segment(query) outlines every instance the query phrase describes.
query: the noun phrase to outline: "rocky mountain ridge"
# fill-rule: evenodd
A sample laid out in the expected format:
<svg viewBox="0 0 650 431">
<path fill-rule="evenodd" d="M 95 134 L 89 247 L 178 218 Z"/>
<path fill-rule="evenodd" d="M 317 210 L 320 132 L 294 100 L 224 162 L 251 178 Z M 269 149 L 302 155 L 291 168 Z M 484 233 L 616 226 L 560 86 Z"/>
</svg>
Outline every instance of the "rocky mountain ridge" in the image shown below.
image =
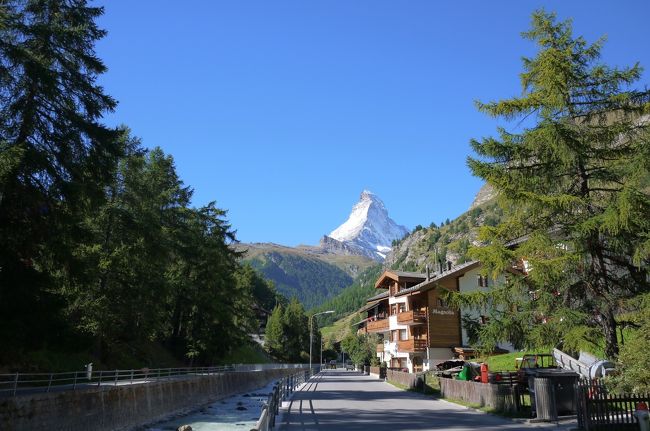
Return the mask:
<svg viewBox="0 0 650 431">
<path fill-rule="evenodd" d="M 500 221 L 503 215 L 502 210 L 496 202 L 496 194 L 493 188 L 486 184 L 479 190 L 472 203 L 469 210 L 453 220 L 446 222 L 439 226 L 433 223 L 428 227 L 418 227 L 395 245 L 384 261 L 384 267 L 401 270 L 412 271 L 425 271 L 426 264 L 435 269 L 449 261 L 453 264 L 459 264 L 471 259 L 467 254 L 469 247 L 479 245 L 478 236 L 478 231 L 481 226 L 487 225 L 494 226 Z"/>
<path fill-rule="evenodd" d="M 334 297 L 344 289 L 352 284 L 356 277 L 370 267 L 382 261 L 391 248 L 393 241 L 401 239 L 409 232 L 406 228 L 397 224 L 389 217 L 385 206 L 381 199 L 371 192 L 364 190 L 346 221 L 328 235 L 324 235 L 318 246 L 304 246 L 290 247 L 268 243 L 239 244 L 237 248 L 244 253 L 243 260 L 248 262 L 268 279 L 274 282 L 279 292 L 289 298 L 296 297 L 308 308 L 316 306 Z"/>
<path fill-rule="evenodd" d="M 348 219 L 328 235 L 323 236 L 319 246 L 330 253 L 350 255 L 362 255 L 377 261 L 383 261 L 390 250 L 393 241 L 399 240 L 408 234 L 408 229 L 396 223 L 389 217 L 388 212 L 382 200 L 377 195 L 365 189 L 361 194 L 359 200 L 353 207 Z"/>
</svg>

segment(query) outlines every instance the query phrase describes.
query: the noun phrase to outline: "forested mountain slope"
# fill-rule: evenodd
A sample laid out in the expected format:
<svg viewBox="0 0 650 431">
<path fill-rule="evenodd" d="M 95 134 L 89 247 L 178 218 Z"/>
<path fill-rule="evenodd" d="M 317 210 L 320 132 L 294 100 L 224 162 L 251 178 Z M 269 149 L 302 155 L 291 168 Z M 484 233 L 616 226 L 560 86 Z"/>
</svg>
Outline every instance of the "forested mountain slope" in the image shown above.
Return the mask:
<svg viewBox="0 0 650 431">
<path fill-rule="evenodd" d="M 439 226 L 433 223 L 427 227 L 418 226 L 406 237 L 402 241 L 395 243 L 385 262 L 385 267 L 409 271 L 425 271 L 427 263 L 432 269 L 437 269 L 440 264 L 450 261 L 454 264 L 462 263 L 468 260 L 467 253 L 470 246 L 478 244 L 478 228 L 483 225 L 494 226 L 500 221 L 503 215 L 503 211 L 498 205 L 494 196 L 485 196 L 483 187 L 474 202 L 481 202 L 452 221 L 448 219 Z"/>
<path fill-rule="evenodd" d="M 296 297 L 308 309 L 320 305 L 325 301 L 333 298 L 345 288 L 353 283 L 355 276 L 373 264 L 373 261 L 362 256 L 347 256 L 324 253 L 317 253 L 306 247 L 294 248 L 271 244 L 243 244 L 238 247 L 241 251 L 245 251 L 244 260 L 249 263 L 269 280 L 273 281 L 278 291 L 288 298 Z"/>
<path fill-rule="evenodd" d="M 333 310 L 334 314 L 319 317 L 320 326 L 325 326 L 330 324 L 338 319 L 356 311 L 365 304 L 367 299 L 377 293 L 374 287 L 375 282 L 383 270 L 382 265 L 377 264 L 368 268 L 357 277 L 353 284 L 343 290 L 335 297 L 329 300 L 313 310 L 315 312 Z"/>
</svg>

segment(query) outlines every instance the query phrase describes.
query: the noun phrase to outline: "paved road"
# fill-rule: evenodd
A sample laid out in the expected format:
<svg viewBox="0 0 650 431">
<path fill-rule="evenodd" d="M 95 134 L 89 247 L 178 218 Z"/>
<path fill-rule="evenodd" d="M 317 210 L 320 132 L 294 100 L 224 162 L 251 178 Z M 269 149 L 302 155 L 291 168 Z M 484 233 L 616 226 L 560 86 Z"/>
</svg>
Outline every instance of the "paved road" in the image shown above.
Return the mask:
<svg viewBox="0 0 650 431">
<path fill-rule="evenodd" d="M 334 430 L 339 431 L 374 431 L 439 430 L 510 430 L 569 429 L 576 424 L 566 424 L 559 427 L 554 424 L 530 424 L 517 422 L 465 408 L 455 404 L 399 389 L 374 377 L 363 375 L 357 372 L 337 370 L 327 370 L 313 377 L 287 404 L 278 420 L 279 430 L 286 431 Z"/>
</svg>

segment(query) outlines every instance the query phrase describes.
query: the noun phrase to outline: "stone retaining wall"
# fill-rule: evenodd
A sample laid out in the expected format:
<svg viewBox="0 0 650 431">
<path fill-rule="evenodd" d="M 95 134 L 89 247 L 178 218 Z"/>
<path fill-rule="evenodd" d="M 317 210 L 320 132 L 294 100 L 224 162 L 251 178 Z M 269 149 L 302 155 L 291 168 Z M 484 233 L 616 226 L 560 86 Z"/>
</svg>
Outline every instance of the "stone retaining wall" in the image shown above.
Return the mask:
<svg viewBox="0 0 650 431">
<path fill-rule="evenodd" d="M 43 393 L 5 398 L 0 398 L 0 429 L 4 431 L 45 430 L 85 431 L 90 430 L 106 431 L 127 430 L 158 420 L 172 414 L 195 409 L 201 406 L 235 394 L 248 391 L 265 386 L 270 382 L 300 371 L 299 369 L 274 369 L 259 371 L 231 372 L 218 375 L 206 376 L 159 382 L 51 393 Z"/>
</svg>

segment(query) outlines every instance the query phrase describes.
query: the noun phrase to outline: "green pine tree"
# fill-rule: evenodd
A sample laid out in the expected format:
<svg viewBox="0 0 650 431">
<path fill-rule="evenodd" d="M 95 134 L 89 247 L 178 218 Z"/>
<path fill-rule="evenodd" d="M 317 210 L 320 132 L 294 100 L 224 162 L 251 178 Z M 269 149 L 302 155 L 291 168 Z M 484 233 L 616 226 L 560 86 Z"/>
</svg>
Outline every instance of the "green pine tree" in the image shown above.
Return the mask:
<svg viewBox="0 0 650 431">
<path fill-rule="evenodd" d="M 279 304 L 274 308 L 268 319 L 265 331 L 265 349 L 274 357 L 280 359 L 285 359 L 285 351 L 284 347 L 286 341 L 283 322 L 284 310 L 283 305 Z"/>
<path fill-rule="evenodd" d="M 532 28 L 522 35 L 537 44 L 538 52 L 533 58 L 524 58 L 521 79 L 523 93 L 520 97 L 487 103 L 478 103 L 479 110 L 493 117 L 519 121 L 520 133 L 499 129 L 499 137 L 471 141 L 477 157 L 470 157 L 468 163 L 473 173 L 489 182 L 499 192 L 506 219 L 495 227 L 486 227 L 482 233 L 489 246 L 471 251 L 496 274 L 507 270 L 519 256 L 526 257 L 532 268 L 525 281 L 512 276 L 507 285 L 494 289 L 489 297 L 473 298 L 484 303 L 501 304 L 483 335 L 492 342 L 506 334 L 525 344 L 556 345 L 561 339 L 572 348 L 589 340 L 603 339 L 605 355 L 611 358 L 618 355 L 617 320 L 625 300 L 649 290 L 648 266 L 650 255 L 650 133 L 646 115 L 650 112 L 650 93 L 633 89 L 632 85 L 641 75 L 640 65 L 621 69 L 598 63 L 603 40 L 589 45 L 582 37 L 573 37 L 571 21 L 557 22 L 555 14 L 537 10 L 532 16 Z M 505 244 L 519 236 L 527 239 L 515 250 Z"/>
<path fill-rule="evenodd" d="M 310 338 L 309 333 L 309 322 L 303 306 L 296 298 L 292 298 L 288 305 L 286 306 L 283 317 L 283 323 L 285 334 L 285 344 L 284 346 L 288 360 L 296 362 L 302 362 L 305 358 L 308 362 L 309 342 Z"/>
<path fill-rule="evenodd" d="M 94 44 L 106 34 L 94 23 L 103 9 L 88 6 L 85 0 L 8 0 L 0 5 L 0 242 L 0 314 L 4 316 L 0 337 L 0 342 L 8 352 L 10 343 L 27 344 L 33 349 L 57 327 L 63 304 L 56 294 L 60 288 L 60 277 L 69 269 L 78 265 L 72 253 L 86 233 L 78 229 L 88 208 L 104 199 L 103 186 L 113 173 L 122 150 L 117 131 L 100 124 L 102 116 L 113 109 L 117 103 L 95 82 L 106 68 L 94 53 Z M 39 319 L 25 319 L 25 314 L 38 313 Z M 32 320 L 27 325 L 18 322 Z M 18 332 L 22 340 L 15 339 Z"/>
</svg>

